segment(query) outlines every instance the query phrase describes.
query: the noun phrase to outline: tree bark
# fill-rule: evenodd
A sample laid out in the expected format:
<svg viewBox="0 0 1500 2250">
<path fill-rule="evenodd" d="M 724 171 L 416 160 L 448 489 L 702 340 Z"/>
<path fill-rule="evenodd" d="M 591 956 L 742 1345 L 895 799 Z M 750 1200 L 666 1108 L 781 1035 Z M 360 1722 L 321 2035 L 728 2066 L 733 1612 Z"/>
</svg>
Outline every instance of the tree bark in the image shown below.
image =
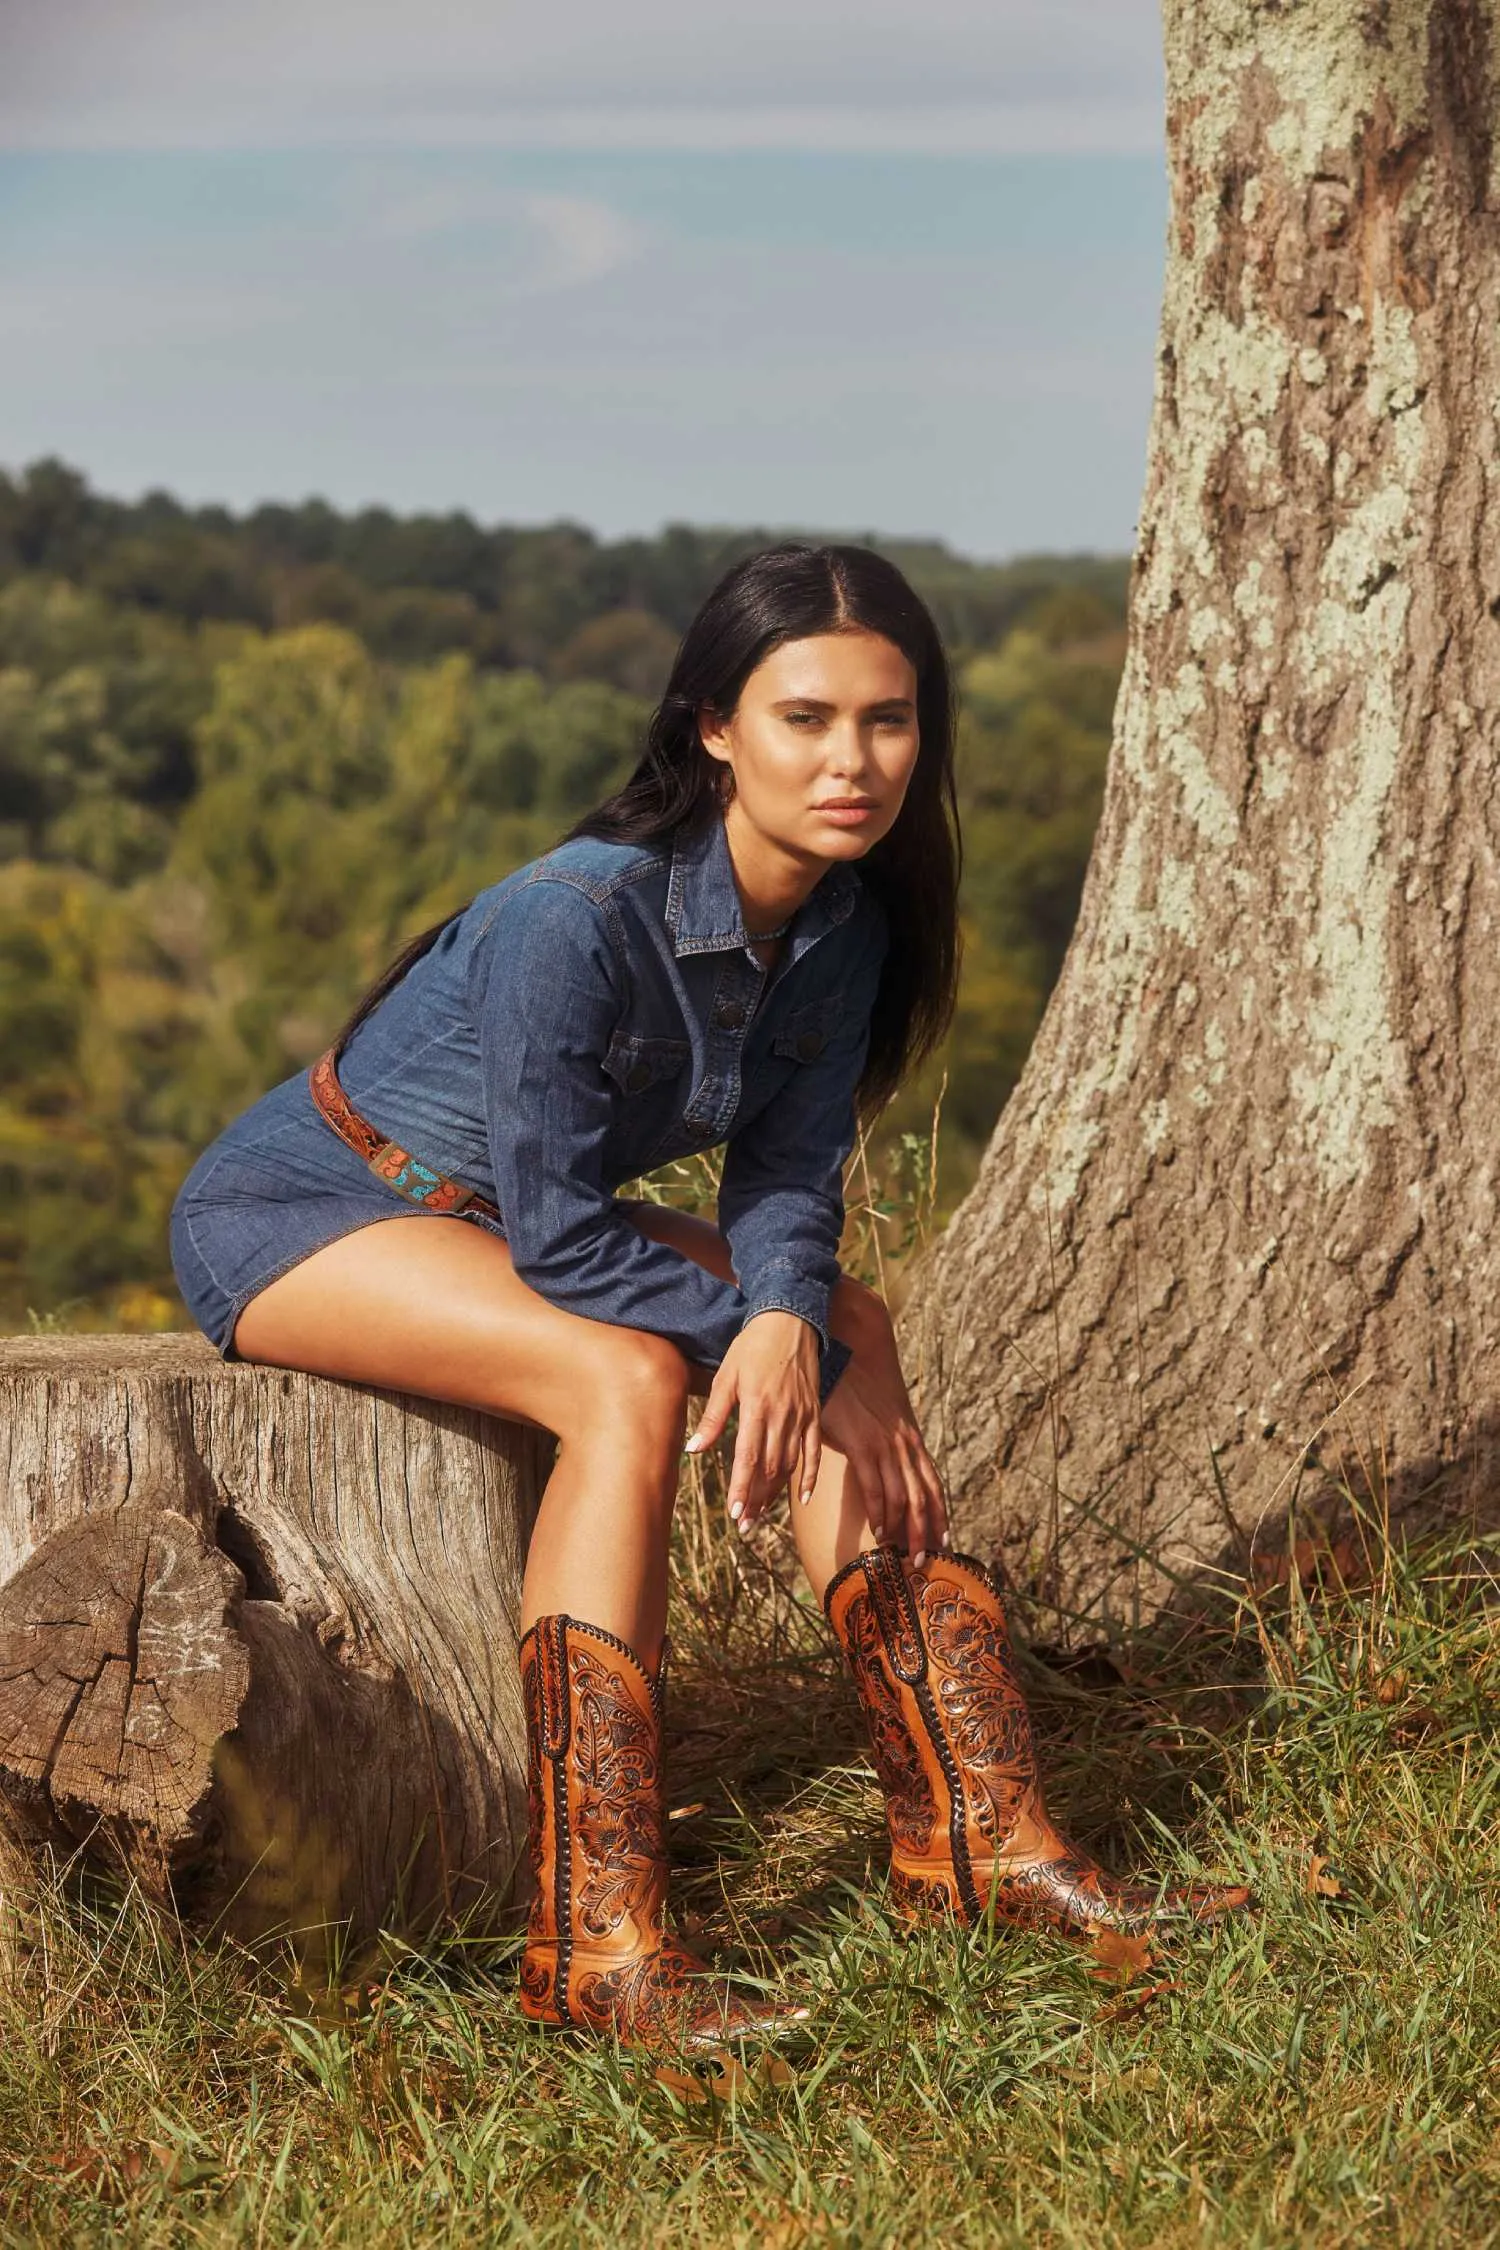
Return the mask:
<svg viewBox="0 0 1500 2250">
<path fill-rule="evenodd" d="M 194 1919 L 249 1939 L 286 1933 L 307 1957 L 370 1941 L 382 1929 L 426 1932 L 447 1917 L 477 1931 L 507 1927 L 523 1857 L 525 1765 L 516 1629 L 525 1546 L 552 1450 L 549 1438 L 462 1409 L 219 1359 L 200 1338 L 51 1338 L 0 1343 L 0 1822 L 25 1841 L 108 1861 Z"/>
<path fill-rule="evenodd" d="M 1153 1556 L 1151 1583 L 1231 1557 L 1284 1514 L 1289 1496 L 1353 1486 L 1398 1509 L 1493 1490 L 1500 1395 L 1496 1121 L 1500 1116 L 1500 443 L 1500 194 L 1495 156 L 1497 0 L 1165 0 L 1171 225 L 1149 462 L 1106 801 L 1074 940 L 1027 1067 L 965 1201 L 915 1287 L 904 1331 L 965 1529 L 1071 1611 L 1109 1611 L 1142 1596 L 1140 1552 Z"/>
</svg>

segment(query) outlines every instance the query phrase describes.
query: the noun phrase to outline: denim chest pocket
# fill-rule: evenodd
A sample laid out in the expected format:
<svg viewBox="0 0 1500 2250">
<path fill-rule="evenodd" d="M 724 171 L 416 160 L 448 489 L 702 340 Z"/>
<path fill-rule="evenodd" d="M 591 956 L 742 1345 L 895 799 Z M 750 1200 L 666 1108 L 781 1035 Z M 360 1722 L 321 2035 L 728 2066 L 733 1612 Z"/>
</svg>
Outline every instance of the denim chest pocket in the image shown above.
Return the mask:
<svg viewBox="0 0 1500 2250">
<path fill-rule="evenodd" d="M 689 1064 L 692 1049 L 686 1040 L 646 1037 L 616 1032 L 603 1059 L 603 1069 L 626 1095 L 640 1095 L 680 1074 Z"/>
<path fill-rule="evenodd" d="M 833 994 L 805 1004 L 792 1012 L 773 1037 L 772 1050 L 776 1056 L 802 1063 L 812 1062 L 822 1054 L 838 1023 L 842 1006 L 841 995 Z"/>
</svg>

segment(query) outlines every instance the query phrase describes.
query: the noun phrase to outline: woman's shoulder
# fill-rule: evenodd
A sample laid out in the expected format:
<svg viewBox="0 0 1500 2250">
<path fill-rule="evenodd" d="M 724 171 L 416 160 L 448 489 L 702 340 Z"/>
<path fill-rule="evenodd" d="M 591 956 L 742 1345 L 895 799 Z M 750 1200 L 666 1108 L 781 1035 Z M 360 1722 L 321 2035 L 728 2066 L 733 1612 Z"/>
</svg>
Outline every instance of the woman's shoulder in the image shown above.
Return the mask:
<svg viewBox="0 0 1500 2250">
<path fill-rule="evenodd" d="M 571 837 L 517 872 L 528 882 L 553 881 L 571 885 L 601 899 L 623 884 L 637 882 L 659 870 L 665 873 L 670 865 L 670 849 L 660 844 L 630 843 L 592 836 Z"/>
<path fill-rule="evenodd" d="M 582 902 L 601 910 L 620 889 L 639 885 L 658 873 L 665 885 L 671 857 L 661 846 L 588 837 L 571 837 L 477 894 L 468 911 L 476 934 L 490 928 L 503 911 L 507 923 L 518 920 L 567 918 Z"/>
</svg>

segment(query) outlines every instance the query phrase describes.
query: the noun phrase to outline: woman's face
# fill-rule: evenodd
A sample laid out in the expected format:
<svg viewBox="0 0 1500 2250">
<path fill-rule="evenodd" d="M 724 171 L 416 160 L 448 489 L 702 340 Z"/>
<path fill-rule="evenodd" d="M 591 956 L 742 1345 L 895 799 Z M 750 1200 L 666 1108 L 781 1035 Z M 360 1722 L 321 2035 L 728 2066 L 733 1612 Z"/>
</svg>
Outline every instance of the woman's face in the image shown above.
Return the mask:
<svg viewBox="0 0 1500 2250">
<path fill-rule="evenodd" d="M 775 649 L 749 674 L 732 717 L 726 720 L 706 708 L 698 714 L 704 749 L 732 769 L 735 787 L 728 818 L 796 858 L 828 863 L 859 858 L 891 828 L 900 810 L 919 750 L 915 670 L 906 656 L 882 635 L 863 629 L 851 629 L 794 640 Z"/>
</svg>

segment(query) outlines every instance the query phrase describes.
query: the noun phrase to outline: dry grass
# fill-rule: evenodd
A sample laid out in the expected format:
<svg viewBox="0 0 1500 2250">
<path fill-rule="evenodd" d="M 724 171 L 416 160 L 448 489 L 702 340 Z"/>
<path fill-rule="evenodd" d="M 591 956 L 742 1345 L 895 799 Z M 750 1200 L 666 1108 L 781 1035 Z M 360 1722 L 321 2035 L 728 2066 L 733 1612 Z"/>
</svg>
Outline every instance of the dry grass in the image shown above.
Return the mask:
<svg viewBox="0 0 1500 2250">
<path fill-rule="evenodd" d="M 1064 1670 L 1033 1666 L 1056 1803 L 1077 1833 L 1114 1863 L 1229 1867 L 1253 1879 L 1262 1905 L 1244 1926 L 1188 1941 L 1119 1987 L 1085 1954 L 1042 1939 L 898 1935 L 883 1910 L 878 1801 L 822 1626 L 788 1586 L 772 1531 L 755 1552 L 719 1536 L 712 1463 L 683 1496 L 670 1757 L 680 1913 L 705 1947 L 814 2001 L 814 2032 L 790 2083 L 676 2088 L 630 2057 L 537 2034 L 518 2020 L 503 1948 L 404 1959 L 370 1988 L 313 2002 L 239 1955 L 196 1948 L 128 1897 L 65 1897 L 13 1869 L 0 1922 L 0 2130 L 9 2170 L 0 2199 L 0 2242 L 232 2245 L 688 2244 L 1063 2245 L 1490 2242 L 1500 2239 L 1495 2058 L 1500 2002 L 1492 1923 L 1500 1882 L 1500 1623 L 1488 1553 L 1382 1551 L 1371 1583 L 1347 1586 L 1331 1568 Z"/>
</svg>

